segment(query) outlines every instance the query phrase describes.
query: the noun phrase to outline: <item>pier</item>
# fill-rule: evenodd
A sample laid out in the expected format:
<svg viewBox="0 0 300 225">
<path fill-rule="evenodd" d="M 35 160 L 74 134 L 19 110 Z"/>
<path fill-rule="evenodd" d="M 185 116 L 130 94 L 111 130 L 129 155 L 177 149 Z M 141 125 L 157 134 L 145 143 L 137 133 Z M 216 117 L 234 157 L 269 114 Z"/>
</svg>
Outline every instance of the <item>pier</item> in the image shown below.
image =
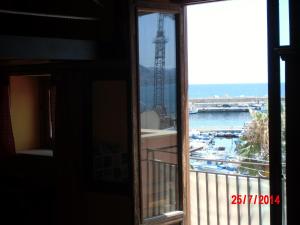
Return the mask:
<svg viewBox="0 0 300 225">
<path fill-rule="evenodd" d="M 201 103 L 212 104 L 224 104 L 228 103 L 232 104 L 245 103 L 243 104 L 259 103 L 263 103 L 267 104 L 268 98 L 269 97 L 207 97 L 209 98 L 205 98 L 189 99 L 189 101 L 193 104 Z"/>
<path fill-rule="evenodd" d="M 266 110 L 268 103 L 268 97 L 211 97 L 207 98 L 189 99 L 189 114 L 193 114 L 205 112 L 211 113 L 209 112 L 249 112 L 250 108 L 252 110 L 266 111 Z M 286 100 L 282 97 L 282 101 Z"/>
<path fill-rule="evenodd" d="M 223 128 L 219 128 L 215 127 L 217 128 L 197 128 L 191 129 L 191 132 L 201 132 L 199 133 L 208 132 L 241 132 L 243 131 L 243 127 L 237 127 Z"/>
</svg>

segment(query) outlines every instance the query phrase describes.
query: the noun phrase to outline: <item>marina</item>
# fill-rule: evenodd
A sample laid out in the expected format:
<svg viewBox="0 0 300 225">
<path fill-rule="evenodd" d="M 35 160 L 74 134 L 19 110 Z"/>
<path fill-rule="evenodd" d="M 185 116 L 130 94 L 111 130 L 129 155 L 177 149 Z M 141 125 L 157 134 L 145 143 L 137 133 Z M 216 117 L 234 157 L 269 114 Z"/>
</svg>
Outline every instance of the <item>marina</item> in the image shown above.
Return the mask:
<svg viewBox="0 0 300 225">
<path fill-rule="evenodd" d="M 190 130 L 189 139 L 190 137 L 190 164 L 193 169 L 198 171 L 215 172 L 217 171 L 230 174 L 234 174 L 238 173 L 239 164 L 235 163 L 231 163 L 231 161 L 239 162 L 240 160 L 236 150 L 236 146 L 242 136 L 244 132 L 244 128 L 235 128 L 231 129 L 194 129 Z"/>
<path fill-rule="evenodd" d="M 239 144 L 243 142 L 241 139 L 243 136 L 252 119 L 251 112 L 261 112 L 266 113 L 268 109 L 268 98 L 265 96 L 257 97 L 245 96 L 234 96 L 236 97 L 224 96 L 220 97 L 216 95 L 215 96 L 189 99 L 189 136 L 190 144 L 189 148 L 190 156 L 190 165 L 193 170 L 197 171 L 229 174 L 248 175 L 249 171 L 249 168 L 241 165 L 245 163 L 241 157 L 238 148 Z M 255 157 L 251 159 L 252 164 L 250 166 L 255 166 L 259 159 Z M 281 100 L 285 100 L 283 96 Z"/>
</svg>

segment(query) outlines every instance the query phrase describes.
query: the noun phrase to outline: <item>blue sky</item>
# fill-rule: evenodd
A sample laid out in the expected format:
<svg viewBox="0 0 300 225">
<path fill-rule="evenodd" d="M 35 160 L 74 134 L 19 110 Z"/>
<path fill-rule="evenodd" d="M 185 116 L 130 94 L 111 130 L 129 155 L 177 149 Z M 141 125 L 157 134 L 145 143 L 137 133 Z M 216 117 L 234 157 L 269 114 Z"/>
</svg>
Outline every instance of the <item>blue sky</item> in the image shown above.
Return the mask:
<svg viewBox="0 0 300 225">
<path fill-rule="evenodd" d="M 231 0 L 225 1 L 187 6 L 188 23 L 187 21 L 188 49 L 188 60 L 189 84 L 211 84 L 242 83 L 267 83 L 268 78 L 267 61 L 267 15 L 266 0 Z M 155 45 L 153 42 L 157 31 L 158 12 L 139 17 L 139 56 L 140 64 L 147 67 L 154 67 Z M 165 17 L 165 34 L 168 41 L 166 45 L 166 68 L 174 68 L 176 60 L 175 55 L 175 24 L 173 18 Z M 288 2 L 288 0 L 279 0 L 280 4 L 280 44 L 285 45 L 289 44 Z M 284 75 L 284 64 L 282 61 L 281 66 L 281 74 Z M 283 75 L 281 80 L 284 81 Z"/>
<path fill-rule="evenodd" d="M 229 0 L 231 1 L 217 2 L 188 6 L 187 12 L 188 16 L 188 58 L 189 80 L 189 84 L 206 84 L 247 83 L 267 83 L 268 78 L 267 61 L 267 15 L 266 0 Z M 280 40 L 281 44 L 289 44 L 288 28 L 289 24 L 286 18 L 288 17 L 288 0 L 280 0 L 281 12 L 281 24 L 280 22 L 281 33 Z M 282 75 L 284 70 L 284 65 L 281 63 Z"/>
<path fill-rule="evenodd" d="M 226 1 L 189 6 L 187 10 L 188 20 L 188 58 L 189 80 L 189 84 L 214 84 L 218 83 L 222 84 L 229 83 L 267 83 L 267 21 L 266 0 L 232 0 Z"/>
<path fill-rule="evenodd" d="M 139 60 L 141 65 L 148 67 L 154 67 L 155 49 L 155 45 L 153 42 L 156 36 L 158 19 L 159 13 L 152 13 L 146 15 L 140 16 L 138 21 L 139 39 Z M 175 22 L 173 14 L 168 14 L 168 16 L 164 18 L 165 23 L 164 24 L 165 36 L 168 40 L 165 48 L 166 60 L 165 64 L 166 68 L 175 68 L 176 60 L 176 56 L 175 51 L 176 53 L 175 40 Z"/>
</svg>

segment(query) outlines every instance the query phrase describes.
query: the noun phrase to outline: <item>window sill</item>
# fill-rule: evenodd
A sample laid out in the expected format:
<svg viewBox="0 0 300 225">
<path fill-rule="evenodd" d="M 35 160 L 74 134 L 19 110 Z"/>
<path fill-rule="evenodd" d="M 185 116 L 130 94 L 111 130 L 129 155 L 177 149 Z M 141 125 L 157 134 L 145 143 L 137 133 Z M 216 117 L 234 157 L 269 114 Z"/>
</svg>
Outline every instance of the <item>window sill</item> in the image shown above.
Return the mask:
<svg viewBox="0 0 300 225">
<path fill-rule="evenodd" d="M 183 211 L 174 211 L 172 212 L 165 213 L 162 215 L 157 216 L 150 218 L 144 219 L 142 225 L 163 225 L 174 224 L 183 221 L 183 217 L 184 215 Z"/>
<path fill-rule="evenodd" d="M 33 149 L 31 150 L 23 150 L 16 152 L 16 154 L 21 155 L 31 155 L 38 156 L 49 157 L 53 157 L 53 150 L 49 149 Z"/>
</svg>

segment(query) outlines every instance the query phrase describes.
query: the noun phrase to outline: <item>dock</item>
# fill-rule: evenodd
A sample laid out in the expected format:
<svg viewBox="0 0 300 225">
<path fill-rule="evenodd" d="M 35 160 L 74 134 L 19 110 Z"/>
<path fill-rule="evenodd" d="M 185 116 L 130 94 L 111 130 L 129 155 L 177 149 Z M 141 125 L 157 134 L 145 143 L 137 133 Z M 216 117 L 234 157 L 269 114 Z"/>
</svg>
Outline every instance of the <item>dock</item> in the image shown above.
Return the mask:
<svg viewBox="0 0 300 225">
<path fill-rule="evenodd" d="M 194 114 L 206 112 L 210 113 L 215 112 L 248 112 L 251 110 L 267 111 L 266 110 L 268 103 L 268 97 L 211 97 L 207 98 L 189 99 L 189 112 L 190 114 Z"/>
<path fill-rule="evenodd" d="M 232 104 L 245 103 L 243 104 L 258 103 L 263 103 L 261 102 L 267 103 L 268 99 L 268 97 L 209 97 L 207 98 L 188 99 L 192 104 L 202 103 L 211 104 L 224 104 L 228 103 Z"/>
<path fill-rule="evenodd" d="M 197 113 L 202 112 L 249 112 L 249 109 L 252 107 L 224 107 L 220 106 L 222 107 L 201 107 L 197 108 Z"/>
<path fill-rule="evenodd" d="M 217 128 L 199 128 L 191 129 L 192 132 L 201 132 L 199 133 L 208 132 L 241 132 L 243 131 L 243 127 L 237 127 L 223 128 L 219 128 L 215 127 Z"/>
</svg>

